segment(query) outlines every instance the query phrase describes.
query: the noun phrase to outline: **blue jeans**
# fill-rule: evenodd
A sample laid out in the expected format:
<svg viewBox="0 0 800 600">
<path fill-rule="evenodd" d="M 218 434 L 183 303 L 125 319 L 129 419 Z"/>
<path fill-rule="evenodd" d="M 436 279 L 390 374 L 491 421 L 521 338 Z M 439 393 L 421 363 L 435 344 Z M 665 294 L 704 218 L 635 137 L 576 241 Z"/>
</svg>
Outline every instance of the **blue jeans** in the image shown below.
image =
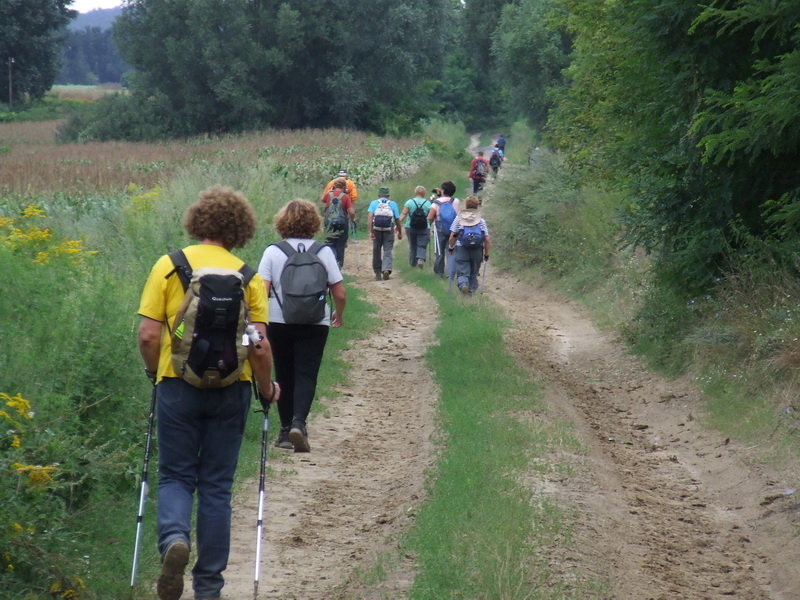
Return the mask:
<svg viewBox="0 0 800 600">
<path fill-rule="evenodd" d="M 249 382 L 237 382 L 225 388 L 198 389 L 178 378 L 164 378 L 157 386 L 157 428 L 159 473 L 157 517 L 158 548 L 162 556 L 171 543 L 183 539 L 189 546 L 194 493 L 197 493 L 196 550 L 197 559 L 192 571 L 195 598 L 211 598 L 219 595 L 224 583 L 222 572 L 227 567 L 230 545 L 231 515 L 231 490 L 250 404 L 251 386 Z"/>
</svg>

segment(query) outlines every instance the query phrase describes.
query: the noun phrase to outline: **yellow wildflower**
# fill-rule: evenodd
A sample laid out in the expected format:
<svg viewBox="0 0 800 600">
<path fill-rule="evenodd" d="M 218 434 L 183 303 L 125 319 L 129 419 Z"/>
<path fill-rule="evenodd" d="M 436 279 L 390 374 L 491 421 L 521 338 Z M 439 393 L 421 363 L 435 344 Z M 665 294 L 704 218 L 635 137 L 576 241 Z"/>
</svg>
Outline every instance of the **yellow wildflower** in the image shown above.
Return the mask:
<svg viewBox="0 0 800 600">
<path fill-rule="evenodd" d="M 14 448 L 20 448 L 21 446 L 21 441 L 18 435 L 14 434 L 12 438 L 11 447 Z"/>
<path fill-rule="evenodd" d="M 10 226 L 14 224 L 14 219 L 9 217 L 0 217 L 0 228 Z"/>
<path fill-rule="evenodd" d="M 44 210 L 39 207 L 35 205 L 28 205 L 21 215 L 25 218 L 31 218 L 35 217 L 46 218 L 46 214 Z"/>
<path fill-rule="evenodd" d="M 4 400 L 6 405 L 10 408 L 15 409 L 20 416 L 28 419 L 32 418 L 33 414 L 31 411 L 31 406 L 29 401 L 22 397 L 20 393 L 12 397 L 5 393 L 0 392 L 0 400 Z"/>
<path fill-rule="evenodd" d="M 39 264 L 43 264 L 41 265 L 47 264 L 50 262 L 50 258 L 48 253 L 44 252 L 38 252 L 36 257 L 33 262 Z"/>
<path fill-rule="evenodd" d="M 38 486 L 43 486 L 54 482 L 52 475 L 57 469 L 57 466 L 25 465 L 19 463 L 15 463 L 11 466 L 20 474 L 27 475 L 27 481 L 28 485 L 33 487 Z"/>
</svg>

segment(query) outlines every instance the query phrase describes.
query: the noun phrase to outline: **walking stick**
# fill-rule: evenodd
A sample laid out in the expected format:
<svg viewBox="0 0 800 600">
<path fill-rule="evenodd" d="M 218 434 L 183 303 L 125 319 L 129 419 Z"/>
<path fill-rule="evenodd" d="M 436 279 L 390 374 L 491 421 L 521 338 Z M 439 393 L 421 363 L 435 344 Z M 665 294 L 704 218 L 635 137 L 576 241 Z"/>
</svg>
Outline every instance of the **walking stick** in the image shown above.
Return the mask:
<svg viewBox="0 0 800 600">
<path fill-rule="evenodd" d="M 356 271 L 359 272 L 360 270 L 359 261 L 358 244 L 356 236 L 356 223 L 353 221 L 351 221 L 351 230 L 353 242 L 353 250 L 355 255 L 356 267 Z"/>
<path fill-rule="evenodd" d="M 484 261 L 483 264 L 483 269 L 481 287 L 481 291 L 485 293 L 485 283 L 486 273 L 488 266 L 488 261 Z"/>
<path fill-rule="evenodd" d="M 260 568 L 262 543 L 263 521 L 263 515 L 265 496 L 265 485 L 268 429 L 269 428 L 268 415 L 268 404 L 266 408 L 258 412 L 263 412 L 264 416 L 262 426 L 261 457 L 259 479 L 259 493 L 257 523 L 257 533 L 254 580 L 254 600 L 258 599 L 258 591 Z"/>
<path fill-rule="evenodd" d="M 137 519 L 135 543 L 131 579 L 131 588 L 135 586 L 138 568 L 142 529 L 144 512 L 148 493 L 148 477 L 151 446 L 155 417 L 156 397 L 156 387 L 154 383 L 152 392 L 144 457 L 140 495 Z"/>
</svg>

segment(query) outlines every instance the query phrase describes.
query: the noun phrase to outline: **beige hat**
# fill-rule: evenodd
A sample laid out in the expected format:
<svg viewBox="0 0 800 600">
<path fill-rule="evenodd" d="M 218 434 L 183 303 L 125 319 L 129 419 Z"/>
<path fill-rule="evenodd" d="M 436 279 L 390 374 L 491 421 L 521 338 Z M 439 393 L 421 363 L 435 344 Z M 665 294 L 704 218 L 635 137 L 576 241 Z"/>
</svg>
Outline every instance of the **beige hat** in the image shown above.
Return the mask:
<svg viewBox="0 0 800 600">
<path fill-rule="evenodd" d="M 473 210 L 461 210 L 458 216 L 458 220 L 461 225 L 469 226 L 473 226 L 479 223 L 481 219 L 480 212 Z"/>
</svg>

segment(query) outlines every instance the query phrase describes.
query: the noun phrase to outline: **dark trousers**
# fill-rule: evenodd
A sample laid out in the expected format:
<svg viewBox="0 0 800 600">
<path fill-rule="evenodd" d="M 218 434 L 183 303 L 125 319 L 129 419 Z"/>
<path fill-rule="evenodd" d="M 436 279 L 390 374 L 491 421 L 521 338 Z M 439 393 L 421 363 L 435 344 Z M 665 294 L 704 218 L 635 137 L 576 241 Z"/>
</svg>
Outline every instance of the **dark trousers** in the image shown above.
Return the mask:
<svg viewBox="0 0 800 600">
<path fill-rule="evenodd" d="M 474 177 L 472 182 L 473 184 L 473 194 L 477 194 L 478 192 L 482 190 L 485 183 L 485 178 L 480 178 Z"/>
<path fill-rule="evenodd" d="M 445 276 L 446 265 L 447 261 L 447 250 L 449 243 L 450 232 L 441 232 L 438 227 L 435 227 L 435 233 L 432 229 L 432 234 L 438 236 L 438 247 L 439 253 L 436 255 L 434 263 L 434 274 L 438 276 Z M 449 260 L 453 260 L 451 256 Z"/>
<path fill-rule="evenodd" d="M 427 256 L 427 250 L 430 233 L 430 229 L 416 230 L 410 227 L 406 227 L 405 230 L 409 248 L 409 263 L 411 267 L 416 266 L 418 260 L 426 260 Z"/>
<path fill-rule="evenodd" d="M 342 231 L 328 231 L 324 244 L 332 248 L 338 264 L 340 268 L 343 268 L 345 251 L 348 238 L 348 230 L 346 229 Z"/>
<path fill-rule="evenodd" d="M 280 323 L 268 323 L 267 336 L 271 346 L 276 379 L 281 388 L 281 396 L 277 404 L 282 428 L 291 427 L 293 419 L 305 424 L 316 392 L 317 378 L 329 332 L 328 325 L 292 325 Z"/>
</svg>

